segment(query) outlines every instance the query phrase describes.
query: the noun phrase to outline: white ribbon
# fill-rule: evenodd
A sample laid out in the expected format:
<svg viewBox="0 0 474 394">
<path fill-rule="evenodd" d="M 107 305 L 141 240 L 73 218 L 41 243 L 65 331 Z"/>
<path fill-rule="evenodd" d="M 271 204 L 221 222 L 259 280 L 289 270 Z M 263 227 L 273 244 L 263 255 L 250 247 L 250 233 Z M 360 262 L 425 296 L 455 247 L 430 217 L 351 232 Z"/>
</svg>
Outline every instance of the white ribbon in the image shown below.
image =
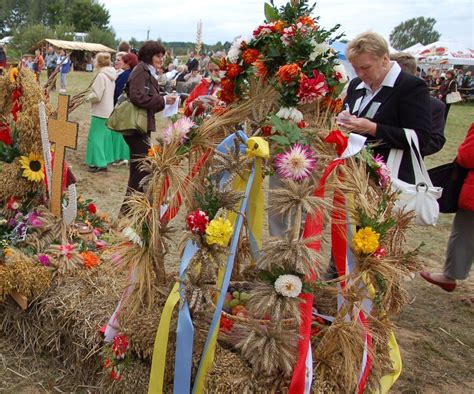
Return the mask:
<svg viewBox="0 0 474 394">
<path fill-rule="evenodd" d="M 47 178 L 48 186 L 48 196 L 50 197 L 52 181 L 51 153 L 50 146 L 48 131 L 47 126 L 47 122 L 45 106 L 44 102 L 39 102 L 39 118 L 41 137 L 43 153 L 44 163 Z"/>
</svg>

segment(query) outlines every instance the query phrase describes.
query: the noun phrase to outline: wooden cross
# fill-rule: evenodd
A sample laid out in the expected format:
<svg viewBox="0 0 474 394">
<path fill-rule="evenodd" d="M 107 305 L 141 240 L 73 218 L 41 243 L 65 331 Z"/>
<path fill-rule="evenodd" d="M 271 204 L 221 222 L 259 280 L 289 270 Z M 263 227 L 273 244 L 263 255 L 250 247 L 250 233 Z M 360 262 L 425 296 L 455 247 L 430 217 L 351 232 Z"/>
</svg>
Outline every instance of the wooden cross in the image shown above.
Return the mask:
<svg viewBox="0 0 474 394">
<path fill-rule="evenodd" d="M 78 136 L 78 123 L 68 121 L 69 95 L 58 95 L 57 119 L 48 119 L 48 131 L 50 143 L 55 144 L 53 171 L 52 176 L 50 200 L 50 209 L 52 213 L 59 217 L 61 216 L 61 200 L 62 194 L 63 172 L 66 148 L 76 149 Z"/>
</svg>

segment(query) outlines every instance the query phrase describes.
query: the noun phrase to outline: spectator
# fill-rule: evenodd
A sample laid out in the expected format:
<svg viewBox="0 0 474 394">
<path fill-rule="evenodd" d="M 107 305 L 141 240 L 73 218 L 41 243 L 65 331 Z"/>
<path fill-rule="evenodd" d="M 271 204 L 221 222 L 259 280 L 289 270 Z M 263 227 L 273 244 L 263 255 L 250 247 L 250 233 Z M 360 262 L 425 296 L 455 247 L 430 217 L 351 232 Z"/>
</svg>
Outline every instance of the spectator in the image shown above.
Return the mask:
<svg viewBox="0 0 474 394">
<path fill-rule="evenodd" d="M 434 97 L 430 96 L 430 102 L 432 125 L 432 130 L 429 143 L 421 152 L 423 156 L 431 155 L 441 150 L 446 141 L 444 133 L 445 123 L 444 117 L 445 107 L 444 103 L 440 100 Z M 400 66 L 403 71 L 413 75 L 417 72 L 416 59 L 409 53 L 398 52 L 390 55 L 390 59 L 396 61 Z"/>
<path fill-rule="evenodd" d="M 200 75 L 198 69 L 195 69 L 191 71 L 191 72 L 184 76 L 184 80 L 185 80 L 187 86 L 189 86 L 193 84 L 197 84 L 201 82 L 202 78 L 202 77 L 201 73 Z"/>
<path fill-rule="evenodd" d="M 51 46 L 50 46 L 45 57 L 45 61 L 47 70 L 47 74 L 48 80 L 53 72 L 55 71 L 57 64 L 58 57 L 53 47 Z M 56 90 L 56 83 L 52 84 L 49 90 L 52 91 Z"/>
<path fill-rule="evenodd" d="M 66 93 L 67 85 L 66 81 L 67 75 L 70 71 L 71 67 L 71 62 L 69 58 L 69 55 L 67 55 L 64 49 L 60 49 L 60 54 L 57 60 L 58 64 L 59 66 L 60 64 L 60 93 Z"/>
<path fill-rule="evenodd" d="M 176 57 L 178 56 L 174 56 L 173 63 L 173 65 L 177 68 L 180 64 L 180 62 L 178 58 Z"/>
<path fill-rule="evenodd" d="M 470 88 L 471 86 L 471 71 L 467 71 L 464 76 L 462 84 L 462 88 Z"/>
<path fill-rule="evenodd" d="M 166 69 L 168 68 L 169 64 L 171 64 L 173 61 L 173 57 L 172 59 L 171 52 L 169 51 L 167 51 L 164 57 L 163 63 L 163 67 Z"/>
<path fill-rule="evenodd" d="M 186 101 L 184 113 L 187 117 L 193 115 L 198 116 L 210 107 L 213 107 L 219 103 L 219 101 L 216 95 L 220 86 L 220 81 L 219 74 L 220 70 L 218 65 L 211 61 L 209 61 L 208 68 L 209 78 L 203 78 L 199 84 L 192 91 Z"/>
<path fill-rule="evenodd" d="M 468 169 L 469 171 L 463 183 L 458 202 L 459 209 L 455 215 L 447 247 L 446 257 L 443 273 L 431 273 L 424 271 L 419 274 L 430 283 L 438 286 L 448 292 L 452 292 L 456 287 L 456 280 L 465 280 L 468 276 L 474 259 L 474 123 L 472 123 L 464 142 L 459 146 L 456 161 L 460 166 Z M 467 300 L 470 306 L 474 306 L 474 297 L 471 297 Z"/>
<path fill-rule="evenodd" d="M 165 76 L 165 70 L 162 65 L 156 69 L 156 74 L 155 76 L 158 82 L 158 85 L 163 89 L 167 82 L 166 74 Z"/>
<path fill-rule="evenodd" d="M 204 76 L 206 76 L 207 68 L 210 60 L 209 56 L 205 53 L 201 53 L 200 55 L 199 64 L 199 72 Z"/>
<path fill-rule="evenodd" d="M 458 88 L 461 87 L 462 87 L 462 83 L 464 78 L 464 74 L 462 69 L 459 69 L 457 70 L 456 81 Z"/>
<path fill-rule="evenodd" d="M 170 63 L 168 66 L 168 70 L 165 74 L 166 78 L 168 82 L 174 79 L 174 78 L 177 73 L 176 67 L 175 67 L 173 63 Z"/>
<path fill-rule="evenodd" d="M 115 160 L 112 149 L 112 134 L 106 125 L 106 121 L 110 115 L 113 109 L 113 99 L 116 75 L 116 71 L 111 65 L 111 58 L 109 53 L 97 53 L 95 63 L 98 73 L 92 85 L 91 92 L 85 101 L 91 102 L 91 119 L 87 144 L 86 163 L 89 167 L 88 171 L 92 172 L 107 171 L 107 165 Z"/>
<path fill-rule="evenodd" d="M 190 51 L 190 56 L 186 64 L 189 73 L 195 69 L 199 69 L 199 63 L 195 56 L 196 55 L 194 51 Z"/>
<path fill-rule="evenodd" d="M 441 84 L 438 98 L 442 100 L 445 104 L 446 105 L 444 118 L 445 116 L 445 122 L 447 119 L 448 115 L 451 104 L 447 104 L 446 99 L 447 95 L 453 92 L 457 91 L 456 79 L 455 78 L 454 71 L 451 69 L 446 72 L 446 80 Z"/>
<path fill-rule="evenodd" d="M 114 63 L 114 67 L 117 73 L 117 76 L 121 74 L 123 71 L 123 64 L 124 64 L 122 59 L 124 55 L 125 55 L 129 52 L 118 52 L 116 55 Z"/>
<path fill-rule="evenodd" d="M 6 53 L 4 49 L 3 45 L 0 45 L 0 75 L 4 74 L 3 73 L 3 70 L 6 69 L 7 59 Z"/>
<path fill-rule="evenodd" d="M 40 79 L 41 71 L 43 70 L 44 66 L 44 60 L 40 50 L 38 48 L 35 52 L 35 58 L 33 64 L 33 71 L 35 72 L 35 76 L 38 83 L 40 83 Z"/>
<path fill-rule="evenodd" d="M 131 49 L 130 44 L 126 41 L 121 41 L 118 46 L 117 51 L 118 52 L 122 52 L 129 53 Z"/>
<path fill-rule="evenodd" d="M 138 134 L 123 136 L 130 149 L 131 159 L 128 185 L 125 200 L 120 211 L 123 213 L 127 210 L 126 200 L 128 195 L 135 191 L 143 192 L 143 186 L 139 183 L 148 174 L 140 168 L 140 163 L 136 160 L 146 156 L 150 147 L 150 133 L 156 129 L 155 120 L 155 114 L 163 109 L 165 104 L 173 104 L 176 98 L 172 96 L 168 96 L 164 97 L 160 95 L 159 88 L 157 81 L 154 77 L 157 68 L 162 67 L 162 60 L 165 53 L 164 47 L 158 41 L 148 41 L 143 44 L 139 51 L 138 57 L 140 61 L 129 76 L 127 92 L 132 103 L 139 107 L 147 110 L 147 125 L 148 133 L 142 134 Z"/>
</svg>

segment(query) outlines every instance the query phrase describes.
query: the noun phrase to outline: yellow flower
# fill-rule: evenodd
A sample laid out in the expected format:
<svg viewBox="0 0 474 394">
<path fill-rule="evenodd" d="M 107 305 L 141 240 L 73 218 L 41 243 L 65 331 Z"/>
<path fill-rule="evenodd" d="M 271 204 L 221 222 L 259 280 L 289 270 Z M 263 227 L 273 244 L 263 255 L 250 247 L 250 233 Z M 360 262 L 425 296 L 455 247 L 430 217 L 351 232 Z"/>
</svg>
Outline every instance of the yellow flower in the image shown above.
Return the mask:
<svg viewBox="0 0 474 394">
<path fill-rule="evenodd" d="M 31 181 L 37 182 L 41 182 L 44 178 L 44 164 L 43 160 L 41 156 L 30 152 L 29 156 L 21 156 L 20 161 L 21 166 L 23 170 L 22 176 L 26 178 Z"/>
<path fill-rule="evenodd" d="M 221 217 L 212 220 L 209 224 L 206 229 L 206 240 L 209 245 L 216 244 L 222 246 L 226 246 L 228 243 L 232 235 L 233 229 L 232 225 L 230 221 Z"/>
<path fill-rule="evenodd" d="M 5 248 L 3 252 L 5 256 L 9 256 L 13 255 L 13 250 L 9 248 Z"/>
<path fill-rule="evenodd" d="M 19 73 L 19 71 L 17 67 L 12 67 L 9 72 L 9 79 L 11 83 L 15 82 Z"/>
<path fill-rule="evenodd" d="M 359 254 L 368 255 L 373 253 L 378 249 L 379 243 L 380 234 L 376 232 L 370 227 L 365 227 L 358 230 L 354 237 L 352 241 L 352 245 L 355 252 Z"/>
</svg>

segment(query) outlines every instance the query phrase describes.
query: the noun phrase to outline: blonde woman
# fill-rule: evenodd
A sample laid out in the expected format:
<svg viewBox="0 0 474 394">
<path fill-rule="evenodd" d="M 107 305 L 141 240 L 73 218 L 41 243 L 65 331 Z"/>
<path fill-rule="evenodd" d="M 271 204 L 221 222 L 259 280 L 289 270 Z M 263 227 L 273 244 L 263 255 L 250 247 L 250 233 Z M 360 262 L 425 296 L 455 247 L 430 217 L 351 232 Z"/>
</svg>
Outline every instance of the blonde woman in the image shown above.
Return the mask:
<svg viewBox="0 0 474 394">
<path fill-rule="evenodd" d="M 116 71 L 111 65 L 110 53 L 97 53 L 95 61 L 95 66 L 98 72 L 91 88 L 91 92 L 85 101 L 91 102 L 91 118 L 87 146 L 86 159 L 85 163 L 89 166 L 89 172 L 107 171 L 108 164 L 117 160 L 114 156 L 113 147 L 112 132 L 106 127 L 106 122 L 113 109 L 113 97 L 115 85 Z"/>
<path fill-rule="evenodd" d="M 413 129 L 417 135 L 421 152 L 428 145 L 432 128 L 430 99 L 428 88 L 423 80 L 401 70 L 400 66 L 395 62 L 390 60 L 387 41 L 378 34 L 370 31 L 360 34 L 346 46 L 346 56 L 358 76 L 350 82 L 344 103 L 346 110 L 341 113 L 338 119 L 340 127 L 346 131 L 366 135 L 368 143 L 379 142 L 373 149 L 375 154 L 380 154 L 386 161 L 392 148 L 404 150 L 410 153 L 410 148 L 404 134 L 404 128 Z M 406 182 L 414 183 L 414 173 L 410 155 L 404 153 L 399 172 L 398 177 Z"/>
</svg>

